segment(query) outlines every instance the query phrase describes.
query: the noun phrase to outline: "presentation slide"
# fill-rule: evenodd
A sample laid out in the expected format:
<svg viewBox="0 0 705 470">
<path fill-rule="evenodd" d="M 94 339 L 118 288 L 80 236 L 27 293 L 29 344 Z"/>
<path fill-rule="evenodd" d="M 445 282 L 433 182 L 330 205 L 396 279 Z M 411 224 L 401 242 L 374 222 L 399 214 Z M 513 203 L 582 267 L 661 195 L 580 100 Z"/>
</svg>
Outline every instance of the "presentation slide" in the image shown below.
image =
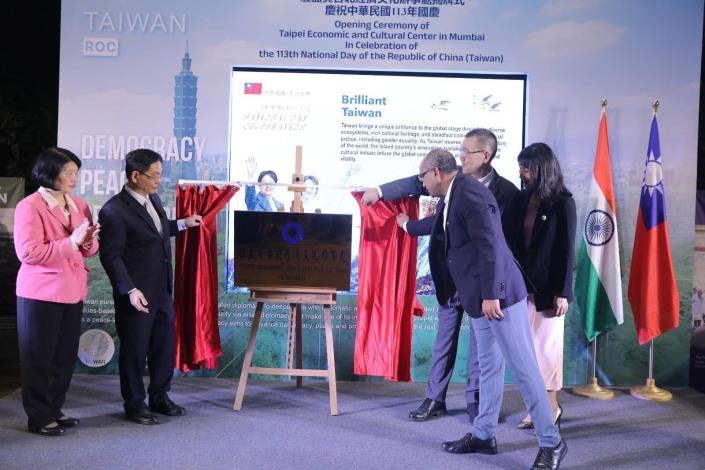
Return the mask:
<svg viewBox="0 0 705 470">
<path fill-rule="evenodd" d="M 344 213 L 354 215 L 353 261 L 357 253 L 359 226 L 359 211 L 350 191 L 354 188 L 374 186 L 416 173 L 421 160 L 432 148 L 444 148 L 456 154 L 466 132 L 475 127 L 490 127 L 498 137 L 498 152 L 493 164 L 498 172 L 519 185 L 516 157 L 524 144 L 526 101 L 526 76 L 448 73 L 232 67 L 230 85 L 229 176 L 233 181 L 257 181 L 262 172 L 268 172 L 268 182 L 274 173 L 277 183 L 290 183 L 295 171 L 295 146 L 303 146 L 302 173 L 307 176 L 307 184 L 320 184 L 321 188 L 304 193 L 304 207 L 307 212 Z M 272 195 L 273 200 L 265 209 L 289 208 L 294 194 L 285 187 L 275 185 Z M 246 196 L 257 197 L 260 185 L 239 191 L 229 210 L 247 210 Z M 231 229 L 227 247 L 232 247 Z"/>
</svg>

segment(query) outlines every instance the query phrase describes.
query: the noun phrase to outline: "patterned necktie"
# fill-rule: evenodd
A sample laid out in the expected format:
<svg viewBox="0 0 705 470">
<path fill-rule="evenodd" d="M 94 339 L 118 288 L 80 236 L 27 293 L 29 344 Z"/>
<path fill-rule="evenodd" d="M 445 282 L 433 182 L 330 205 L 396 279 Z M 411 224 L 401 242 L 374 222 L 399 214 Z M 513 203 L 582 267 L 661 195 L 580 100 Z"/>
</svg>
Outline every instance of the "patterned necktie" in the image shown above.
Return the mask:
<svg viewBox="0 0 705 470">
<path fill-rule="evenodd" d="M 146 199 L 144 205 L 145 208 L 152 219 L 160 235 L 162 234 L 162 226 L 161 221 L 155 209 L 148 199 Z"/>
</svg>

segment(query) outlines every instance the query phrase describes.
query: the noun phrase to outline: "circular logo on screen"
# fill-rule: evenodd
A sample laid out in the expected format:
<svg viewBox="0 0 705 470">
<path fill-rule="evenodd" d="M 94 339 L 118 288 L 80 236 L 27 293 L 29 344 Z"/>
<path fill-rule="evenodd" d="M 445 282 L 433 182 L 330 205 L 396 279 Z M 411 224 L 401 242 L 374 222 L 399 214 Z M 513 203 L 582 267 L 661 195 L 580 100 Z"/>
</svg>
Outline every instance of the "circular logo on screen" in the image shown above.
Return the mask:
<svg viewBox="0 0 705 470">
<path fill-rule="evenodd" d="M 299 223 L 295 222 L 287 222 L 282 228 L 282 237 L 285 242 L 290 245 L 297 245 L 303 240 L 304 236 L 304 229 Z"/>
<path fill-rule="evenodd" d="M 597 246 L 604 245 L 610 241 L 614 234 L 615 224 L 611 215 L 604 211 L 600 210 L 592 210 L 589 214 L 586 220 L 585 227 L 585 236 L 586 240 L 590 245 Z"/>
<path fill-rule="evenodd" d="M 82 363 L 90 367 L 101 367 L 107 364 L 112 358 L 115 351 L 115 347 L 113 339 L 108 333 L 103 330 L 97 329 L 89 329 L 82 334 L 79 341 L 79 345 L 78 356 Z"/>
</svg>

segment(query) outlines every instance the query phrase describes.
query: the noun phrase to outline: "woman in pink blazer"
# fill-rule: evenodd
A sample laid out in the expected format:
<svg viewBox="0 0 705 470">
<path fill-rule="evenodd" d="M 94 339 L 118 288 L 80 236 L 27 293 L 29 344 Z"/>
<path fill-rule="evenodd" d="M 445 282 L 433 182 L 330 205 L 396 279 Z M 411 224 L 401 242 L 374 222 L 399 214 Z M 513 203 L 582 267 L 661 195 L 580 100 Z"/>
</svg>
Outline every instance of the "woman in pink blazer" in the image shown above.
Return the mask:
<svg viewBox="0 0 705 470">
<path fill-rule="evenodd" d="M 83 200 L 69 195 L 75 188 L 81 163 L 77 156 L 68 150 L 54 147 L 40 152 L 32 171 L 32 176 L 40 186 L 39 190 L 20 201 L 15 210 L 14 233 L 15 250 L 21 264 L 17 280 L 17 318 L 22 380 L 22 395 L 24 408 L 27 414 L 29 431 L 44 436 L 58 436 L 65 433 L 65 428 L 76 426 L 80 420 L 65 415 L 61 409 L 70 383 L 78 348 L 83 302 L 87 293 L 87 270 L 83 258 L 93 256 L 98 250 L 99 224 L 93 224 L 90 209 Z"/>
</svg>

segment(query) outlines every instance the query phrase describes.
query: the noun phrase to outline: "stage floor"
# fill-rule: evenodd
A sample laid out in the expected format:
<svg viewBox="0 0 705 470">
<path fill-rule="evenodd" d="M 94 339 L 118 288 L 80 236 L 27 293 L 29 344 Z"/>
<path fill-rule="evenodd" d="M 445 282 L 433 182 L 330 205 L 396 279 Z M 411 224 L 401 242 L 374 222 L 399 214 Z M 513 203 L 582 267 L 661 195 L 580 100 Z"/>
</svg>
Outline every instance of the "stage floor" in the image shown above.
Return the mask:
<svg viewBox="0 0 705 470">
<path fill-rule="evenodd" d="M 0 399 L 0 469 L 50 468 L 55 469 L 93 468 L 116 469 L 148 468 L 189 469 L 509 469 L 530 468 L 538 448 L 532 432 L 514 429 L 524 414 L 521 398 L 513 385 L 506 388 L 503 405 L 506 420 L 497 430 L 499 455 L 451 455 L 441 449 L 441 441 L 457 439 L 471 430 L 465 410 L 463 386 L 452 383 L 448 398 L 449 415 L 422 423 L 408 421 L 408 415 L 424 398 L 425 384 L 374 382 L 338 382 L 339 417 L 329 414 L 328 391 L 326 382 L 308 382 L 298 391 L 290 381 L 249 381 L 241 412 L 232 411 L 237 380 L 204 378 L 174 378 L 171 399 L 187 408 L 187 416 L 175 418 L 161 417 L 158 426 L 139 426 L 123 419 L 117 376 L 75 375 L 64 411 L 81 419 L 81 425 L 59 438 L 45 438 L 28 433 L 19 390 Z M 561 469 L 692 469 L 705 467 L 705 395 L 691 389 L 676 389 L 673 401 L 662 403 L 643 401 L 618 390 L 613 401 L 589 400 L 564 391 L 558 395 L 564 409 L 562 433 L 569 450 Z"/>
</svg>

